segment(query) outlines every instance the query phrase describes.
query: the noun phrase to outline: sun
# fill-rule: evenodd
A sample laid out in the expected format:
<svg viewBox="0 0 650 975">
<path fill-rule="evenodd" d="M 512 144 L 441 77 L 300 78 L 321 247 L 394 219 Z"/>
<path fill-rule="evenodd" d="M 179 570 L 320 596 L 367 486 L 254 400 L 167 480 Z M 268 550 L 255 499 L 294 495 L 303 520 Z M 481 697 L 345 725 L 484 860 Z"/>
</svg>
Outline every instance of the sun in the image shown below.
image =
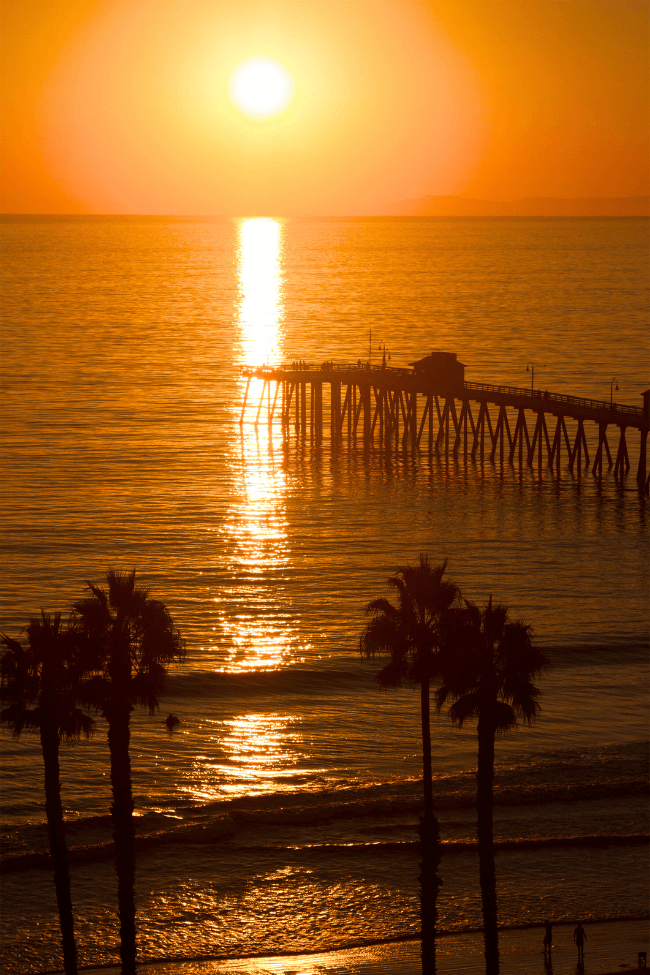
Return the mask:
<svg viewBox="0 0 650 975">
<path fill-rule="evenodd" d="M 266 119 L 276 115 L 287 107 L 293 96 L 294 86 L 292 78 L 283 66 L 272 59 L 256 57 L 247 60 L 240 64 L 231 75 L 229 87 L 230 97 L 240 110 L 254 118 Z"/>
</svg>

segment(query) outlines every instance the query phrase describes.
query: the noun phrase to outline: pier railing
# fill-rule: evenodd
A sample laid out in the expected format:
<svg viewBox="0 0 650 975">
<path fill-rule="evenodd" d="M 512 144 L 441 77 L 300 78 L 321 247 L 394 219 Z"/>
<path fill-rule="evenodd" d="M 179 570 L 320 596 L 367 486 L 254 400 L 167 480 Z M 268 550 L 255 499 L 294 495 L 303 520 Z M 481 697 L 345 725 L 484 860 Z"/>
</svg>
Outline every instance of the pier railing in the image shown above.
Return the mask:
<svg viewBox="0 0 650 975">
<path fill-rule="evenodd" d="M 532 401 L 553 402 L 567 406 L 602 411 L 608 411 L 625 414 L 635 418 L 641 418 L 643 414 L 643 408 L 572 396 L 544 391 L 482 383 L 464 382 L 464 388 L 469 391 L 479 391 L 499 395 L 506 395 L 524 397 Z"/>
</svg>

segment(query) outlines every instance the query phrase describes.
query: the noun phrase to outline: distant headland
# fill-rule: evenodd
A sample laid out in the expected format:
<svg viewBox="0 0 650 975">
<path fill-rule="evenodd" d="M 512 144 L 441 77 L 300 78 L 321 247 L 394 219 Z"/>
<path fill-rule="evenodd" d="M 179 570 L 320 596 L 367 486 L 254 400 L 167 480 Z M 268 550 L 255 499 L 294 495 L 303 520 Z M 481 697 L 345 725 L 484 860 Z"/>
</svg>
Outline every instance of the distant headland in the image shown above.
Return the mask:
<svg viewBox="0 0 650 975">
<path fill-rule="evenodd" d="M 388 215 L 399 216 L 564 216 L 576 217 L 585 216 L 650 216 L 650 196 L 585 198 L 574 199 L 546 197 L 517 199 L 513 201 L 492 201 L 465 198 L 458 196 L 425 196 L 420 198 L 403 200 L 391 208 Z"/>
</svg>

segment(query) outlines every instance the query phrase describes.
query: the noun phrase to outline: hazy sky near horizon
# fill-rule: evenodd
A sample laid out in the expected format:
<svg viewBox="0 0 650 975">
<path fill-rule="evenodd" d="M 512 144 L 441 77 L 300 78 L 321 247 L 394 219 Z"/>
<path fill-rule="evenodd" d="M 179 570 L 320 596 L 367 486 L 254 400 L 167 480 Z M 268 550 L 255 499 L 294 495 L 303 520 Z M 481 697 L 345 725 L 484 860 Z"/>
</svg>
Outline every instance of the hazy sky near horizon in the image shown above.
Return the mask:
<svg viewBox="0 0 650 975">
<path fill-rule="evenodd" d="M 497 200 L 534 196 L 582 197 L 643 195 L 649 193 L 649 84 L 650 1 L 644 0 L 223 0 L 2 0 L 2 211 L 17 213 L 117 213 L 270 215 L 382 214 L 403 198 L 451 194 Z M 251 118 L 229 96 L 229 81 L 237 66 L 253 56 L 271 59 L 284 67 L 293 81 L 293 97 L 280 113 L 267 119 Z"/>
</svg>

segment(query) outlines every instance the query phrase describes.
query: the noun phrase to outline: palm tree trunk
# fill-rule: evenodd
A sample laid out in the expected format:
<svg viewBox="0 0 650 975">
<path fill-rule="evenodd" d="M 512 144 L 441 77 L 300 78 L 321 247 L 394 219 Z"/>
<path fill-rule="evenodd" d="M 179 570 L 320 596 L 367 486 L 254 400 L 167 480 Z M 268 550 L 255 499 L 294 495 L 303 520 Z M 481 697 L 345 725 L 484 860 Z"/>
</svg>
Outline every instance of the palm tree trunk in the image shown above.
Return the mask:
<svg viewBox="0 0 650 975">
<path fill-rule="evenodd" d="M 64 829 L 64 822 L 60 791 L 59 736 L 55 728 L 43 719 L 40 730 L 40 737 L 44 763 L 45 804 L 56 894 L 62 939 L 65 975 L 77 975 L 77 957 L 74 930 L 67 851 Z"/>
<path fill-rule="evenodd" d="M 435 975 L 436 965 L 437 894 L 440 883 L 438 872 L 440 857 L 440 838 L 438 821 L 433 812 L 433 798 L 430 724 L 429 680 L 424 678 L 421 683 L 421 711 L 423 764 L 424 815 L 420 818 L 418 831 L 420 839 L 421 867 L 419 878 L 420 885 L 422 947 L 422 975 Z"/>
<path fill-rule="evenodd" d="M 119 702 L 106 711 L 108 722 L 108 739 L 111 763 L 111 780 L 113 799 L 111 810 L 114 830 L 113 835 L 115 847 L 115 863 L 118 882 L 118 906 L 120 922 L 120 953 L 122 964 L 122 975 L 136 975 L 136 943 L 134 890 L 135 878 L 135 833 L 133 819 L 133 803 L 129 752 L 130 730 L 129 726 L 131 705 Z"/>
<path fill-rule="evenodd" d="M 485 949 L 486 975 L 499 975 L 499 957 L 497 915 L 496 879 L 493 834 L 493 800 L 494 748 L 495 734 L 493 725 L 489 718 L 482 714 L 478 722 L 478 744 L 477 805 L 479 863 Z"/>
<path fill-rule="evenodd" d="M 431 751 L 430 720 L 429 679 L 423 678 L 421 682 L 421 722 L 423 759 L 424 819 L 433 817 L 433 797 Z"/>
</svg>

